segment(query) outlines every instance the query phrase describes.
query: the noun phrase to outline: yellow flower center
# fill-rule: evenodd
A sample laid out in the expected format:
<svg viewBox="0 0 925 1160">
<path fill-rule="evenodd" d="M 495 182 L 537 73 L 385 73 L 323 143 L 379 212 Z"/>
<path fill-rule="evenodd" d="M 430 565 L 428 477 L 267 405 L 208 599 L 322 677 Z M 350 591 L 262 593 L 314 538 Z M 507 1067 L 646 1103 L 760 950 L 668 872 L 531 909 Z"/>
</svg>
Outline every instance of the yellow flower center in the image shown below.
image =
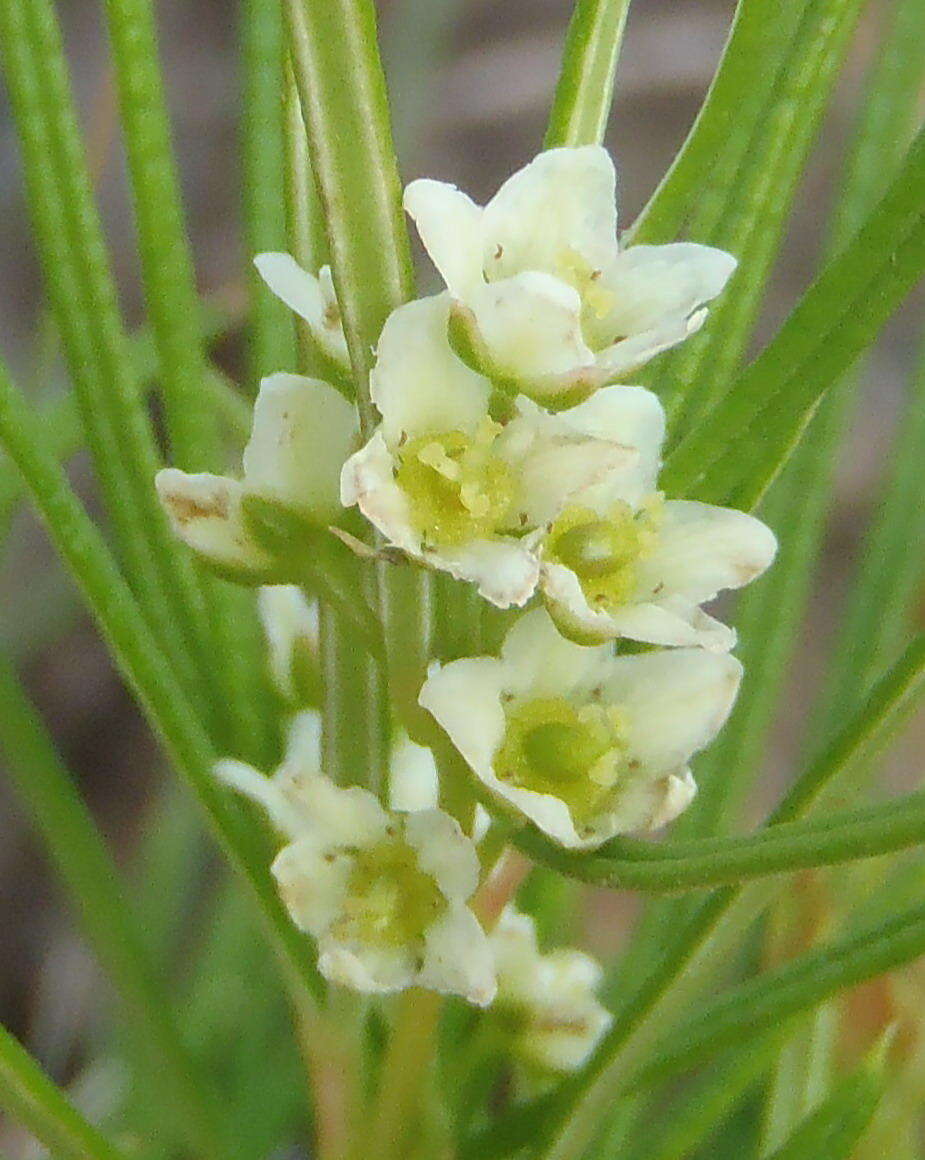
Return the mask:
<svg viewBox="0 0 925 1160">
<path fill-rule="evenodd" d="M 551 794 L 565 801 L 576 821 L 586 820 L 598 812 L 627 766 L 624 726 L 619 711 L 613 707 L 596 704 L 577 706 L 563 698 L 548 698 L 524 702 L 506 710 L 506 733 L 492 762 L 498 780 L 532 791 Z"/>
<path fill-rule="evenodd" d="M 413 523 L 425 542 L 437 546 L 453 546 L 494 535 L 504 523 L 513 503 L 514 481 L 508 465 L 493 453 L 493 446 L 502 427 L 486 417 L 473 436 L 455 431 L 417 437 L 400 448 L 396 480 L 408 499 Z"/>
<path fill-rule="evenodd" d="M 415 850 L 401 840 L 388 840 L 357 852 L 349 880 L 347 896 L 341 914 L 333 928 L 333 933 L 340 940 L 382 947 L 399 947 L 420 942 L 428 928 L 445 908 L 446 901 L 433 878 L 420 869 Z"/>
<path fill-rule="evenodd" d="M 618 501 L 604 518 L 590 509 L 575 507 L 566 508 L 550 528 L 544 550 L 545 559 L 568 567 L 577 576 L 589 605 L 598 610 L 613 610 L 631 601 L 637 588 L 638 565 L 652 550 L 657 542 L 663 512 L 663 497 L 656 492 L 635 512 L 626 502 Z"/>
</svg>

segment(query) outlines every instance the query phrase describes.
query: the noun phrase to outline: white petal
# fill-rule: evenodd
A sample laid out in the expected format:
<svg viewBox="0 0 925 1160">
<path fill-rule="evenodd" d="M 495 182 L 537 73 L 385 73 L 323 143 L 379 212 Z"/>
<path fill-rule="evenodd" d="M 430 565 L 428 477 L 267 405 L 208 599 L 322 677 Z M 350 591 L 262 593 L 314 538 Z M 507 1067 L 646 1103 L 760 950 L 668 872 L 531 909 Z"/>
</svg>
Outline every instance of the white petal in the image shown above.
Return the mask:
<svg viewBox="0 0 925 1160">
<path fill-rule="evenodd" d="M 502 657 L 505 667 L 505 688 L 519 695 L 540 698 L 568 696 L 578 691 L 596 685 L 611 658 L 611 648 L 583 648 L 562 637 L 543 608 L 537 608 L 520 617 L 507 634 L 502 647 Z"/>
<path fill-rule="evenodd" d="M 394 446 L 401 437 L 458 430 L 472 433 L 486 414 L 491 385 L 484 377 L 469 369 L 453 352 L 447 340 L 447 328 L 451 298 L 446 293 L 438 296 L 420 299 L 401 306 L 388 317 L 378 343 L 376 364 L 370 376 L 372 398 L 383 417 L 382 430 L 389 445 Z"/>
<path fill-rule="evenodd" d="M 561 413 L 557 418 L 580 434 L 616 441 L 635 449 L 637 454 L 634 464 L 618 476 L 608 476 L 607 485 L 593 488 L 582 499 L 582 503 L 597 510 L 599 504 L 609 505 L 620 498 L 634 506 L 655 489 L 665 431 L 665 414 L 661 403 L 655 394 L 645 388 L 629 385 L 603 387 L 584 402 Z"/>
<path fill-rule="evenodd" d="M 640 583 L 667 595 L 678 595 L 694 605 L 712 599 L 721 590 L 739 588 L 757 577 L 771 564 L 776 551 L 776 539 L 768 527 L 755 517 L 739 511 L 691 501 L 667 501 L 664 506 L 664 516 L 657 547 L 640 567 Z"/>
<path fill-rule="evenodd" d="M 349 356 L 330 279 L 330 270 L 325 266 L 317 279 L 306 271 L 288 253 L 261 253 L 254 258 L 254 264 L 271 291 L 308 324 L 313 336 L 328 356 L 345 368 L 349 368 Z"/>
<path fill-rule="evenodd" d="M 389 800 L 391 809 L 406 812 L 436 808 L 438 800 L 438 778 L 432 750 L 411 741 L 405 734 L 393 746 L 390 763 L 389 786 Z"/>
<path fill-rule="evenodd" d="M 394 462 L 381 429 L 375 432 L 368 443 L 345 462 L 341 476 L 341 501 L 344 506 L 358 505 L 361 511 L 392 544 L 412 554 L 420 553 L 420 537 L 411 524 L 409 506 L 404 493 L 394 481 Z"/>
<path fill-rule="evenodd" d="M 193 551 L 230 576 L 269 580 L 273 577 L 273 561 L 252 538 L 243 521 L 241 510 L 242 486 L 235 480 L 206 473 L 188 474 L 173 467 L 158 471 L 155 482 L 159 498 L 169 517 L 173 530 Z"/>
<path fill-rule="evenodd" d="M 478 288 L 466 300 L 475 315 L 477 327 L 490 359 L 493 377 L 511 380 L 520 385 L 525 393 L 541 399 L 547 391 L 546 381 L 551 377 L 594 366 L 594 355 L 583 339 L 581 327 L 581 301 L 577 292 L 566 283 L 546 273 L 528 271 Z M 561 390 L 557 377 L 553 382 L 555 394 Z"/>
<path fill-rule="evenodd" d="M 686 766 L 690 757 L 708 744 L 723 725 L 735 700 L 742 674 L 741 664 L 727 653 L 713 653 L 698 649 L 676 649 L 667 651 L 614 659 L 604 685 L 604 697 L 624 711 L 628 748 L 649 775 L 680 773 Z"/>
<path fill-rule="evenodd" d="M 483 219 L 483 261 L 488 280 L 504 278 L 526 270 L 541 270 L 564 278 L 578 257 L 591 272 L 606 266 L 616 252 L 615 170 L 608 153 L 598 145 L 546 150 L 505 182 L 485 209 Z"/>
<path fill-rule="evenodd" d="M 482 657 L 454 661 L 433 671 L 424 682 L 419 697 L 419 704 L 434 716 L 474 771 L 490 769 L 493 756 L 504 738 L 506 722 L 501 700 L 505 679 L 505 666 L 494 658 Z"/>
<path fill-rule="evenodd" d="M 474 915 L 464 905 L 451 903 L 444 915 L 428 929 L 425 939 L 424 962 L 417 981 L 421 985 L 442 993 L 457 994 L 480 1006 L 488 1006 L 495 997 L 496 988 L 493 960 L 488 940 Z"/>
<path fill-rule="evenodd" d="M 591 324 L 601 346 L 618 339 L 656 330 L 668 318 L 688 318 L 700 307 L 720 293 L 736 267 L 735 257 L 721 250 L 693 243 L 675 243 L 667 245 L 638 245 L 623 251 L 605 268 L 598 284 L 602 292 L 612 299 L 613 304 L 603 317 L 592 317 Z"/>
<path fill-rule="evenodd" d="M 617 342 L 599 352 L 595 359 L 600 382 L 612 382 L 625 378 L 639 369 L 657 355 L 685 341 L 700 329 L 706 318 L 706 310 L 701 310 L 688 317 L 680 315 L 669 316 L 655 327 Z"/>
<path fill-rule="evenodd" d="M 319 943 L 318 967 L 322 975 L 329 980 L 358 991 L 368 993 L 392 993 L 403 990 L 415 982 L 415 966 L 413 953 L 406 947 L 380 947 L 368 945 L 346 945 L 329 938 L 322 938 Z"/>
<path fill-rule="evenodd" d="M 535 548 L 535 537 L 501 537 L 493 540 L 475 540 L 457 547 L 421 551 L 421 557 L 434 567 L 447 572 L 457 579 L 474 582 L 482 596 L 498 608 L 524 605 L 533 595 L 539 579 L 539 563 Z"/>
<path fill-rule="evenodd" d="M 292 843 L 281 850 L 274 861 L 271 868 L 284 903 L 296 926 L 319 939 L 340 915 L 347 894 L 352 867 L 349 858 L 327 858 L 328 848 L 310 837 Z"/>
<path fill-rule="evenodd" d="M 320 380 L 284 373 L 278 373 L 263 379 L 255 405 L 252 434 L 243 455 L 245 491 L 299 511 L 315 522 L 326 523 L 340 512 L 338 485 L 341 469 L 353 445 L 357 429 L 356 410 L 334 388 Z"/>
<path fill-rule="evenodd" d="M 413 219 L 425 248 L 453 296 L 464 300 L 483 281 L 481 227 L 482 209 L 453 185 L 428 179 L 421 179 L 409 183 L 404 192 L 404 208 Z"/>
<path fill-rule="evenodd" d="M 560 631 L 570 639 L 582 644 L 595 644 L 620 637 L 669 647 L 698 646 L 715 651 L 727 651 L 735 645 L 736 637 L 734 631 L 717 621 L 689 602 L 668 596 L 660 600 L 627 604 L 611 612 L 596 610 L 589 605 L 576 574 L 561 564 L 547 563 L 542 566 L 541 584 L 550 614 Z"/>
<path fill-rule="evenodd" d="M 214 775 L 229 787 L 250 798 L 265 809 L 272 823 L 281 831 L 291 838 L 295 838 L 306 831 L 306 818 L 299 804 L 293 800 L 275 780 L 267 777 L 246 763 L 225 758 L 215 764 Z"/>
<path fill-rule="evenodd" d="M 476 890 L 479 878 L 479 860 L 471 840 L 465 836 L 456 820 L 439 809 L 428 809 L 409 813 L 405 819 L 405 840 L 417 851 L 419 868 L 432 877 L 447 900 L 463 902 Z"/>
<path fill-rule="evenodd" d="M 310 603 L 297 585 L 270 585 L 259 588 L 257 596 L 257 608 L 266 639 L 269 667 L 275 686 L 287 701 L 295 700 L 297 692 L 293 685 L 292 663 L 294 649 L 307 646 L 314 654 L 318 652 L 318 606 Z"/>
<path fill-rule="evenodd" d="M 294 714 L 290 720 L 287 732 L 285 755 L 283 764 L 288 768 L 292 768 L 308 772 L 321 770 L 321 761 L 322 721 L 321 714 L 316 710 L 307 709 Z"/>
</svg>

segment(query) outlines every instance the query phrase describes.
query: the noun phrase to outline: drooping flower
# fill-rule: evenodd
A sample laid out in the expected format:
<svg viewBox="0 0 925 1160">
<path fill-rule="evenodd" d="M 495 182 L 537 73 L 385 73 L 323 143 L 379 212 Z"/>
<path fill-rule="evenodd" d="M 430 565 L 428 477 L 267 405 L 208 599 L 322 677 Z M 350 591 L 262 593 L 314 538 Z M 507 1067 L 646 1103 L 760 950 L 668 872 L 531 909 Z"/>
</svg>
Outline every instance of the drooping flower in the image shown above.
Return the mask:
<svg viewBox="0 0 925 1160">
<path fill-rule="evenodd" d="M 481 1006 L 491 1002 L 495 992 L 494 970 L 487 937 L 466 902 L 478 885 L 479 865 L 475 848 L 452 817 L 433 807 L 410 812 L 386 811 L 373 794 L 359 787 L 341 788 L 291 753 L 272 779 L 237 761 L 220 761 L 216 771 L 223 781 L 260 803 L 287 840 L 271 868 L 293 922 L 317 940 L 320 972 L 331 981 L 365 992 L 394 992 L 415 985 L 459 995 Z"/>
<path fill-rule="evenodd" d="M 421 691 L 420 702 L 438 721 L 479 779 L 501 805 L 520 813 L 564 847 L 593 847 L 617 834 L 657 829 L 683 812 L 697 791 L 688 764 L 690 757 L 709 743 L 723 725 L 735 698 L 743 669 L 730 654 L 680 648 L 633 656 L 614 656 L 612 646 L 581 647 L 560 636 L 545 611 L 537 608 L 520 618 L 507 635 L 499 658 L 482 657 L 457 660 L 430 674 Z"/>
<path fill-rule="evenodd" d="M 243 478 L 239 480 L 207 473 L 189 474 L 174 468 L 163 469 L 156 477 L 157 492 L 176 534 L 209 566 L 232 579 L 255 584 L 276 584 L 302 578 L 299 554 L 306 530 L 324 528 L 341 514 L 337 485 L 342 465 L 355 444 L 357 425 L 355 409 L 331 386 L 320 380 L 279 372 L 263 379 L 254 407 L 252 434 L 243 454 Z"/>
<path fill-rule="evenodd" d="M 601 968 L 594 958 L 576 949 L 560 948 L 544 954 L 539 950 L 534 922 L 530 917 L 507 907 L 490 937 L 497 975 L 498 992 L 490 1018 L 500 1017 L 509 1036 L 513 1057 L 533 1075 L 574 1071 L 583 1065 L 611 1021 L 611 1016 L 596 998 L 595 991 L 601 979 Z"/>
<path fill-rule="evenodd" d="M 633 246 L 621 251 L 617 240 L 616 181 L 613 163 L 603 147 L 592 145 L 546 150 L 507 180 L 484 208 L 453 186 L 428 179 L 414 181 L 406 188 L 404 204 L 454 299 L 453 342 L 478 369 L 488 372 L 496 382 L 550 404 L 569 405 L 603 385 L 624 379 L 658 353 L 679 343 L 699 328 L 707 313 L 702 307 L 722 290 L 736 265 L 729 253 L 693 243 Z"/>
<path fill-rule="evenodd" d="M 761 574 L 773 562 L 777 539 L 766 525 L 748 513 L 694 501 L 667 499 L 656 489 L 664 424 L 662 412 L 649 414 L 626 435 L 639 451 L 634 465 L 577 495 L 550 525 L 542 545 L 541 587 L 548 610 L 560 631 L 580 644 L 594 644 L 620 637 L 667 646 L 700 646 L 716 651 L 726 651 L 735 645 L 735 632 L 703 611 L 700 606 L 724 590 L 742 587 Z M 581 408 L 591 410 L 606 392 L 598 393 Z M 620 419 L 627 430 L 628 415 Z"/>
<path fill-rule="evenodd" d="M 304 321 L 320 353 L 330 362 L 332 371 L 348 374 L 350 370 L 349 356 L 330 267 L 323 266 L 316 277 L 305 270 L 288 253 L 268 252 L 257 255 L 254 259 L 255 266 L 269 289 Z"/>
<path fill-rule="evenodd" d="M 539 572 L 537 546 L 543 529 L 567 505 L 571 496 L 633 463 L 637 453 L 621 439 L 624 411 L 661 412 L 656 397 L 640 388 L 615 388 L 601 407 L 609 410 L 606 434 L 582 423 L 582 408 L 553 417 L 522 396 L 496 419 L 492 417 L 493 384 L 463 363 L 445 341 L 450 298 L 444 294 L 412 302 L 394 311 L 383 329 L 371 378 L 371 396 L 383 418 L 368 444 L 347 461 L 342 475 L 341 496 L 346 507 L 355 503 L 391 544 L 428 565 L 477 584 L 482 595 L 500 607 L 524 604 L 534 592 Z"/>
</svg>

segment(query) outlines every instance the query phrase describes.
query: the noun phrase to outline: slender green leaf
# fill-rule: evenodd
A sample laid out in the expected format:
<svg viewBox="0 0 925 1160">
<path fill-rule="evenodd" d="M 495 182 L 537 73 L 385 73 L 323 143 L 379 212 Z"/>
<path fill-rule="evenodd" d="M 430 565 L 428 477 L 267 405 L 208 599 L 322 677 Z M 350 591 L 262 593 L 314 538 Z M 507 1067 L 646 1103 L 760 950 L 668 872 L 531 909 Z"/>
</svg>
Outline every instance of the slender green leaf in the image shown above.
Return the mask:
<svg viewBox="0 0 925 1160">
<path fill-rule="evenodd" d="M 164 1128 L 167 1133 L 179 1132 L 212 1156 L 220 1155 L 215 1111 L 201 1077 L 195 1075 L 172 1020 L 167 1002 L 147 965 L 139 931 L 119 881 L 120 873 L 41 722 L 22 689 L 10 663 L 0 655 L 0 739 L 17 792 L 29 810 L 82 921 L 92 951 L 115 988 L 131 1031 L 132 1042 L 141 1052 L 148 1084 L 159 1087 L 178 1115 Z"/>
<path fill-rule="evenodd" d="M 590 856 L 553 852 L 547 844 L 527 835 L 517 842 L 530 855 L 568 875 L 590 883 L 614 888 L 650 891 L 671 891 L 720 885 L 780 873 L 874 857 L 925 843 L 925 794 L 916 793 L 885 805 L 834 814 L 821 821 L 809 820 L 776 824 L 745 838 L 706 838 L 655 845 L 626 839 L 611 842 Z"/>
<path fill-rule="evenodd" d="M 695 239 L 725 248 L 737 257 L 740 263 L 722 296 L 714 305 L 703 331 L 664 360 L 651 385 L 665 397 L 672 433 L 682 437 L 727 390 L 745 352 L 756 321 L 802 172 L 866 0 L 833 0 L 825 5 L 807 4 L 775 83 L 765 117 L 756 125 L 743 160 L 735 170 L 723 171 L 724 197 L 714 196 L 695 216 Z M 711 211 L 713 219 L 709 226 L 704 219 Z"/>
<path fill-rule="evenodd" d="M 881 1068 L 875 1068 L 866 1062 L 838 1084 L 821 1105 L 798 1124 L 785 1142 L 769 1156 L 769 1160 L 849 1160 L 867 1129 L 879 1106 L 884 1093 L 886 1081 Z"/>
<path fill-rule="evenodd" d="M 599 143 L 603 139 L 612 101 L 616 68 L 630 0 L 576 0 L 566 41 L 560 73 L 544 143 L 545 148 Z"/>
<path fill-rule="evenodd" d="M 122 131 L 128 160 L 146 303 L 161 373 L 161 383 L 174 460 L 179 466 L 192 470 L 222 470 L 223 464 L 214 415 L 199 387 L 206 367 L 197 321 L 199 310 L 192 263 L 186 236 L 159 65 L 153 11 L 149 0 L 106 0 L 107 21 L 120 104 Z"/>
<path fill-rule="evenodd" d="M 768 18 L 767 4 L 760 0 L 739 0 L 722 58 L 694 125 L 667 173 L 626 237 L 632 244 L 672 241 L 690 211 L 711 193 L 715 179 L 726 180 L 746 152 L 754 131 L 764 118 L 774 87 L 785 65 L 808 0 L 787 0 L 776 8 L 773 19 Z"/>
<path fill-rule="evenodd" d="M 5 1028 L 0 1027 L 0 1103 L 60 1160 L 126 1160 L 126 1155 L 103 1137 L 74 1107 L 63 1093 L 52 1083 L 28 1054 Z"/>
<path fill-rule="evenodd" d="M 199 303 L 172 151 L 151 0 L 106 0 L 106 11 L 133 197 L 146 304 L 158 362 L 168 430 L 175 462 L 184 469 L 221 471 L 226 467 L 215 410 L 201 386 L 208 369 L 198 323 Z M 218 702 L 237 753 L 254 759 L 258 755 L 254 743 L 260 732 L 252 674 L 259 671 L 237 627 L 254 614 L 252 598 L 210 577 L 202 577 L 211 638 L 208 672 L 218 688 Z"/>
<path fill-rule="evenodd" d="M 401 187 L 391 139 L 385 83 L 377 51 L 375 13 L 371 0 L 331 0 L 323 5 L 306 0 L 285 0 L 294 70 L 310 145 L 311 159 L 322 201 L 335 281 L 354 374 L 362 428 L 368 436 L 376 420 L 367 382 L 373 351 L 386 316 L 412 294 L 410 249 L 401 207 Z"/>
<path fill-rule="evenodd" d="M 749 1037 L 747 1047 L 739 1047 L 722 1058 L 717 1065 L 698 1078 L 670 1107 L 668 1114 L 661 1116 L 655 1123 L 646 1118 L 643 1134 L 645 1138 L 629 1150 L 626 1160 L 685 1160 L 694 1155 L 720 1123 L 771 1067 L 775 1052 L 779 1049 L 784 1036 L 779 1029 L 762 1037 Z"/>
<path fill-rule="evenodd" d="M 216 755 L 199 719 L 185 696 L 117 570 L 99 534 L 72 491 L 58 463 L 37 437 L 33 415 L 4 372 L 0 369 L 0 440 L 21 472 L 57 551 L 72 573 L 104 635 L 117 664 L 133 688 L 173 762 L 205 810 L 213 830 L 233 865 L 243 876 L 263 914 L 283 962 L 311 993 L 320 994 L 320 982 L 310 958 L 309 941 L 299 934 L 282 906 L 268 870 L 269 855 L 251 818 L 218 785 L 211 773 Z"/>
<path fill-rule="evenodd" d="M 720 999 L 705 1006 L 698 1015 L 667 1036 L 654 1048 L 651 1060 L 625 1078 L 629 1089 L 678 1074 L 724 1045 L 737 1043 L 743 1035 L 756 1035 L 773 1028 L 794 1015 L 813 1009 L 826 999 L 846 989 L 917 959 L 925 950 L 925 907 L 918 905 L 850 937 L 803 954 L 782 967 L 741 984 Z"/>
<path fill-rule="evenodd" d="M 858 701 L 901 639 L 922 574 L 925 533 L 925 483 L 921 467 L 925 443 L 925 347 L 923 343 L 908 401 L 900 420 L 894 451 L 890 457 L 891 473 L 888 485 L 876 510 L 876 518 L 861 547 L 858 574 L 842 618 L 838 651 L 833 662 L 831 683 L 826 692 L 824 716 L 830 730 L 848 706 Z"/>
<path fill-rule="evenodd" d="M 30 210 L 49 297 L 62 338 L 97 477 L 137 596 L 192 692 L 200 687 L 190 655 L 196 639 L 195 590 L 189 566 L 177 552 L 150 483 L 159 463 L 153 436 L 136 386 L 118 311 L 116 290 L 108 262 L 72 101 L 59 30 L 50 0 L 1 0 L 0 5 L 0 48 L 19 134 Z"/>
<path fill-rule="evenodd" d="M 753 507 L 793 450 L 823 395 L 874 337 L 925 268 L 925 218 L 920 193 L 925 174 L 925 134 L 919 135 L 888 193 L 849 246 L 827 266 L 764 352 L 738 379 L 733 390 L 669 456 L 663 478 L 667 491 L 744 508 Z"/>
</svg>

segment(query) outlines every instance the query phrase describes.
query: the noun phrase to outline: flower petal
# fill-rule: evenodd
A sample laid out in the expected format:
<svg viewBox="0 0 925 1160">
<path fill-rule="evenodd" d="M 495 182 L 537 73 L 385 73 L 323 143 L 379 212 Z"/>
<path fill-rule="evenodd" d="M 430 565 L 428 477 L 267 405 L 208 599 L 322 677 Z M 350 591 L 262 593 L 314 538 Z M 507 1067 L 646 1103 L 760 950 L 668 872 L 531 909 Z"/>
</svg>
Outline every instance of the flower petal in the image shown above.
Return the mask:
<svg viewBox="0 0 925 1160">
<path fill-rule="evenodd" d="M 626 338 L 659 329 L 669 319 L 685 320 L 721 292 L 737 264 L 733 256 L 719 249 L 692 243 L 675 243 L 666 245 L 641 245 L 628 248 L 615 257 L 604 270 L 598 282 L 600 293 L 611 306 L 604 314 L 590 312 L 585 322 L 597 346 L 609 345 L 619 338 Z"/>
<path fill-rule="evenodd" d="M 433 877 L 444 896 L 450 901 L 463 902 L 474 893 L 479 881 L 479 860 L 471 840 L 465 836 L 456 820 L 439 809 L 426 809 L 409 813 L 405 819 L 405 840 L 417 851 L 419 868 Z"/>
<path fill-rule="evenodd" d="M 612 160 L 601 146 L 591 145 L 577 147 L 546 150 L 505 182 L 485 208 L 482 225 L 484 270 L 490 282 L 528 270 L 544 271 L 562 278 L 585 272 L 575 270 L 576 260 L 590 273 L 607 265 L 616 254 L 616 178 Z"/>
<path fill-rule="evenodd" d="M 405 989 L 415 982 L 415 958 L 408 947 L 381 947 L 357 944 L 348 946 L 328 937 L 322 937 L 319 941 L 318 967 L 321 974 L 328 980 L 364 993 L 394 993 Z"/>
<path fill-rule="evenodd" d="M 352 867 L 349 858 L 327 858 L 328 847 L 312 837 L 305 837 L 286 846 L 278 853 L 271 868 L 281 896 L 292 919 L 299 928 L 317 938 L 321 937 L 338 918 L 347 895 Z"/>
<path fill-rule="evenodd" d="M 274 562 L 253 539 L 244 522 L 241 509 L 243 489 L 239 482 L 225 477 L 205 473 L 189 474 L 174 468 L 167 468 L 158 472 L 155 483 L 160 501 L 168 515 L 174 533 L 207 563 L 230 578 L 259 583 L 274 580 Z"/>
<path fill-rule="evenodd" d="M 453 185 L 429 179 L 420 179 L 409 183 L 404 192 L 404 208 L 414 221 L 422 242 L 448 288 L 455 297 L 464 299 L 483 282 L 481 228 L 482 210 L 468 196 Z"/>
<path fill-rule="evenodd" d="M 654 831 L 668 824 L 681 814 L 694 799 L 698 788 L 688 767 L 678 772 L 648 780 L 641 777 L 629 780 L 619 797 L 613 817 L 614 833 L 622 834 Z"/>
<path fill-rule="evenodd" d="M 680 774 L 693 754 L 705 747 L 722 727 L 735 700 L 742 674 L 742 665 L 727 653 L 715 653 L 686 648 L 615 659 L 604 682 L 604 697 L 624 711 L 628 747 L 647 773 L 654 775 Z"/>
<path fill-rule="evenodd" d="M 504 738 L 507 723 L 500 698 L 505 685 L 505 665 L 494 658 L 480 657 L 454 661 L 432 671 L 423 684 L 419 697 L 419 704 L 430 713 L 444 729 L 457 749 L 476 772 L 491 768 L 492 757 Z"/>
<path fill-rule="evenodd" d="M 505 689 L 518 695 L 539 698 L 567 696 L 595 685 L 606 670 L 612 653 L 609 647 L 584 648 L 562 637 L 543 608 L 536 608 L 519 618 L 508 632 L 502 647 L 502 657 L 505 667 Z"/>
<path fill-rule="evenodd" d="M 727 651 L 735 646 L 736 636 L 734 631 L 706 614 L 698 606 L 671 596 L 656 600 L 628 604 L 611 612 L 598 611 L 590 606 L 575 573 L 561 564 L 544 563 L 541 572 L 541 585 L 550 615 L 562 634 L 580 644 L 597 644 L 620 637 L 669 647 L 698 646 L 715 651 Z"/>
<path fill-rule="evenodd" d="M 657 355 L 683 342 L 698 331 L 706 319 L 706 310 L 701 310 L 687 317 L 680 315 L 669 316 L 651 329 L 621 340 L 599 352 L 596 358 L 597 377 L 601 383 L 614 382 L 624 378 L 638 370 Z"/>
<path fill-rule="evenodd" d="M 595 365 L 594 355 L 583 339 L 581 325 L 581 301 L 576 289 L 545 272 L 528 271 L 493 283 L 480 285 L 468 298 L 467 304 L 473 312 L 480 337 L 487 351 L 493 378 L 512 381 L 526 394 L 539 399 L 545 396 L 550 376 L 554 376 L 555 390 L 559 391 L 558 376 Z"/>
<path fill-rule="evenodd" d="M 312 335 L 326 355 L 344 368 L 349 369 L 349 356 L 328 268 L 324 267 L 317 278 L 306 271 L 288 253 L 261 253 L 253 259 L 259 273 L 272 292 L 309 325 Z"/>
<path fill-rule="evenodd" d="M 496 989 L 493 958 L 487 938 L 474 914 L 460 903 L 451 903 L 444 914 L 428 928 L 425 938 L 424 962 L 417 979 L 419 985 L 444 993 L 461 995 L 479 1006 L 488 1006 L 495 997 Z"/>
<path fill-rule="evenodd" d="M 688 603 L 697 604 L 713 598 L 722 590 L 742 587 L 761 574 L 772 563 L 776 550 L 776 538 L 769 528 L 755 517 L 740 511 L 692 501 L 673 500 L 665 503 L 662 523 L 658 543 L 651 555 L 641 563 L 639 585 L 682 598 Z"/>
<path fill-rule="evenodd" d="M 420 537 L 412 527 L 408 502 L 401 488 L 395 483 L 393 459 L 381 429 L 375 432 L 367 444 L 345 462 L 341 475 L 341 503 L 346 507 L 356 504 L 367 519 L 394 545 L 412 554 L 420 554 Z"/>
<path fill-rule="evenodd" d="M 436 808 L 438 800 L 438 777 L 432 751 L 410 740 L 405 734 L 392 747 L 389 782 L 389 804 L 393 810 L 405 812 Z"/>
<path fill-rule="evenodd" d="M 458 579 L 475 583 L 480 594 L 491 603 L 500 608 L 524 605 L 534 593 L 539 579 L 539 562 L 535 547 L 536 537 L 527 536 L 522 538 L 502 537 L 492 540 L 480 539 L 455 548 L 423 549 L 420 554 L 424 561 Z"/>
<path fill-rule="evenodd" d="M 549 415 L 525 396 L 518 400 L 519 414 L 505 427 L 496 444 L 497 453 L 511 464 L 517 484 L 517 493 L 513 506 L 516 513 L 512 528 L 541 526 L 551 522 L 574 495 L 610 478 L 615 472 L 625 476 L 634 467 L 638 457 L 635 448 L 608 437 L 596 438 L 580 431 L 567 420 L 568 412 L 558 415 Z"/>
<path fill-rule="evenodd" d="M 402 437 L 458 430 L 472 434 L 486 414 L 492 384 L 468 367 L 453 353 L 446 338 L 451 299 L 447 293 L 407 303 L 394 311 L 386 322 L 378 343 L 376 364 L 370 375 L 371 398 L 383 416 L 382 431 L 388 444 L 394 447 Z"/>
<path fill-rule="evenodd" d="M 615 441 L 635 449 L 637 454 L 634 463 L 618 475 L 609 475 L 606 484 L 592 488 L 582 495 L 581 503 L 600 511 L 609 506 L 617 499 L 622 499 L 634 506 L 655 489 L 665 434 L 665 411 L 660 401 L 654 393 L 642 387 L 629 385 L 603 387 L 584 402 L 561 413 L 557 418 L 580 434 Z"/>
<path fill-rule="evenodd" d="M 340 513 L 338 486 L 341 469 L 356 438 L 357 420 L 355 408 L 332 387 L 323 381 L 286 373 L 277 373 L 263 379 L 254 407 L 253 430 L 243 455 L 245 491 L 299 512 L 316 523 L 326 524 Z"/>
</svg>

